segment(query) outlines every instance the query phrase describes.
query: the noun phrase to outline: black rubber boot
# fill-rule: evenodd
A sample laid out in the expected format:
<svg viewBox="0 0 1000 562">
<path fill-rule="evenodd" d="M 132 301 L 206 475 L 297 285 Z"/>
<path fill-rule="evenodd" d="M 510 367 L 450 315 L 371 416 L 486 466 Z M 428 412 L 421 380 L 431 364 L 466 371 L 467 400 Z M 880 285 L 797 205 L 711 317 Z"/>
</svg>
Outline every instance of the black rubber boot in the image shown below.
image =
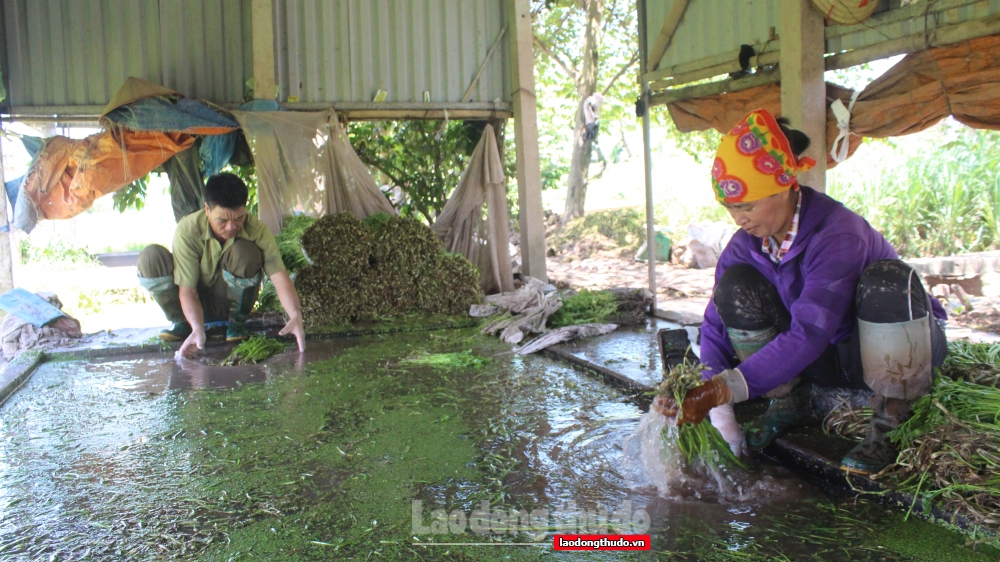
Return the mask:
<svg viewBox="0 0 1000 562">
<path fill-rule="evenodd" d="M 865 474 L 871 474 L 876 473 L 895 461 L 898 455 L 898 449 L 889 438 L 888 433 L 895 429 L 911 414 L 910 402 L 899 399 L 891 399 L 876 395 L 873 399 L 873 414 L 869 431 L 863 441 L 856 446 L 842 459 L 841 465 L 842 469 Z"/>
<path fill-rule="evenodd" d="M 227 287 L 227 294 L 229 299 L 233 304 L 230 314 L 226 334 L 226 341 L 231 342 L 246 340 L 249 336 L 245 323 L 256 303 L 260 288 L 261 276 L 259 275 L 249 279 L 237 278 L 224 270 L 223 274 Z"/>
<path fill-rule="evenodd" d="M 686 361 L 691 361 L 697 363 L 697 357 L 692 353 L 691 346 L 687 330 L 683 329 L 662 329 L 657 332 L 657 339 L 663 372 L 666 373 L 674 367 Z"/>
<path fill-rule="evenodd" d="M 746 439 L 748 447 L 755 449 L 762 449 L 768 446 L 779 436 L 792 427 L 797 425 L 808 417 L 811 383 L 801 382 L 786 396 L 771 399 L 767 411 L 759 418 L 751 422 L 746 432 Z"/>
<path fill-rule="evenodd" d="M 179 288 L 171 283 L 168 288 L 160 290 L 150 290 L 150 294 L 154 300 L 162 309 L 168 321 L 172 323 L 172 327 L 161 331 L 158 336 L 159 340 L 170 342 L 184 341 L 191 333 L 192 329 L 184 316 L 179 297 Z"/>
<path fill-rule="evenodd" d="M 162 330 L 158 335 L 158 338 L 163 341 L 170 342 L 177 342 L 186 340 L 188 336 L 192 333 L 192 329 L 190 325 L 187 321 L 183 321 L 173 323 L 171 328 Z"/>
</svg>

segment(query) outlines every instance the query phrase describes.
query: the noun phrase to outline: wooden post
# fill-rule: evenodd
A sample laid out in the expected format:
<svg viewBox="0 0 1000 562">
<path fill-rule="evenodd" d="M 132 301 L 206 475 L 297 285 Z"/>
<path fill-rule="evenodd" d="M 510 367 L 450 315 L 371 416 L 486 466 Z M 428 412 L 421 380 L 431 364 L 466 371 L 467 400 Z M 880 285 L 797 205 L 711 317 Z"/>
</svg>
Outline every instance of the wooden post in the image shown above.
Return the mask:
<svg viewBox="0 0 1000 562">
<path fill-rule="evenodd" d="M 805 154 L 818 162 L 812 170 L 800 174 L 799 182 L 823 192 L 826 186 L 826 88 L 823 75 L 825 68 L 824 55 L 825 47 L 823 15 L 815 8 L 810 0 L 779 0 L 781 50 L 780 55 L 782 116 L 790 118 L 792 127 L 801 130 L 809 136 L 812 142 Z"/>
<path fill-rule="evenodd" d="M 273 0 L 251 0 L 252 61 L 254 99 L 275 99 L 275 76 Z"/>
<path fill-rule="evenodd" d="M 0 225 L 6 225 L 7 232 L 0 232 L 0 294 L 3 294 L 14 288 L 12 266 L 11 237 L 9 229 L 10 225 L 7 218 L 8 214 L 8 204 L 5 183 L 5 176 L 3 166 L 3 155 L 2 146 L 0 146 Z M 5 316 L 0 310 L 0 317 Z"/>
<path fill-rule="evenodd" d="M 545 234 L 545 228 L 542 209 L 536 99 L 533 69 L 534 58 L 532 45 L 533 37 L 529 0 L 506 0 L 508 17 L 511 69 L 511 85 L 513 96 L 515 144 L 517 171 L 519 218 L 521 241 L 520 251 L 522 263 L 522 273 L 547 282 Z"/>
</svg>

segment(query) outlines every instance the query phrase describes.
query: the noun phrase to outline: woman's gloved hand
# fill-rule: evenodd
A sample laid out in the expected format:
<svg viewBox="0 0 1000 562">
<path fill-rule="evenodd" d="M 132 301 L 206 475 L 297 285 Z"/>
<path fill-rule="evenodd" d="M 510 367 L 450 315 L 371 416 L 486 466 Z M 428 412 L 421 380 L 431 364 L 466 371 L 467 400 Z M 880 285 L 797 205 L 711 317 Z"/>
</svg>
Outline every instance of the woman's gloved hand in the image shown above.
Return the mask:
<svg viewBox="0 0 1000 562">
<path fill-rule="evenodd" d="M 688 391 L 679 410 L 673 396 L 659 395 L 654 401 L 652 408 L 667 417 L 677 416 L 677 423 L 699 423 L 706 417 L 711 409 L 721 405 L 744 401 L 749 398 L 746 384 L 741 373 L 735 369 L 730 369 L 716 375 L 704 384 Z"/>
</svg>

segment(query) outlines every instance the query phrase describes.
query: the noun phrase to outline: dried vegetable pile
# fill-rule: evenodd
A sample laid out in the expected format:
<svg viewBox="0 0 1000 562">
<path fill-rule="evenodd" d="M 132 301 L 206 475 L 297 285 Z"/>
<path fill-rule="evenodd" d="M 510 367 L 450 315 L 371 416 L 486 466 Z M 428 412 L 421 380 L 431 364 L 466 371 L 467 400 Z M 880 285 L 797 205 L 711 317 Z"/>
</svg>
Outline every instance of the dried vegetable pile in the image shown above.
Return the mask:
<svg viewBox="0 0 1000 562">
<path fill-rule="evenodd" d="M 914 415 L 889 435 L 901 450 L 896 461 L 875 477 L 897 488 L 933 503 L 947 513 L 964 516 L 973 524 L 995 531 L 1000 530 L 1000 389 L 996 388 L 998 366 L 994 359 L 1000 354 L 1000 344 L 971 344 L 967 342 L 949 343 L 949 357 L 935 378 L 931 393 L 916 401 L 913 407 Z"/>
<path fill-rule="evenodd" d="M 688 466 L 700 461 L 710 468 L 727 467 L 745 467 L 741 460 L 734 454 L 725 440 L 709 419 L 705 418 L 699 424 L 682 423 L 677 426 L 669 424 L 663 429 L 663 439 L 668 440 L 676 438 L 678 448 L 685 458 Z M 662 382 L 656 387 L 655 394 L 672 396 L 677 404 L 682 404 L 687 392 L 704 384 L 701 373 L 706 367 L 701 364 L 685 361 L 666 373 Z"/>
<path fill-rule="evenodd" d="M 436 235 L 427 227 L 417 221 L 384 214 L 376 214 L 361 221 L 348 212 L 319 218 L 301 235 L 301 248 L 309 264 L 299 270 L 295 280 L 306 322 L 311 325 L 333 325 L 398 316 L 414 312 L 464 314 L 482 298 L 478 283 L 479 272 L 465 257 L 445 252 Z"/>
</svg>

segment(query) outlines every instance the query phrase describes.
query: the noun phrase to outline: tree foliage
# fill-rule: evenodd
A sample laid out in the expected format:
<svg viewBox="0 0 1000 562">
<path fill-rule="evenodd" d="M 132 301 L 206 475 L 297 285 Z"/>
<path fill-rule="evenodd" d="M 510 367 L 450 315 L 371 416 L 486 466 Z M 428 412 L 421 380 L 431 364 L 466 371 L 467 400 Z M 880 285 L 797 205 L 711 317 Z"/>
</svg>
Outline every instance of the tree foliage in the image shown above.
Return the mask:
<svg viewBox="0 0 1000 562">
<path fill-rule="evenodd" d="M 535 59 L 539 98 L 540 149 L 542 153 L 543 173 L 553 184 L 553 175 L 565 176 L 568 188 L 565 220 L 582 213 L 591 159 L 595 151 L 599 162 L 607 163 L 599 143 L 584 139 L 581 107 L 584 99 L 594 93 L 600 93 L 605 101 L 598 121 L 607 132 L 609 124 L 618 123 L 617 135 L 625 142 L 620 124 L 624 115 L 629 115 L 635 98 L 627 93 L 628 76 L 638 61 L 638 50 L 634 35 L 636 17 L 634 0 L 547 0 L 535 2 L 532 7 L 535 51 L 540 55 Z M 557 158 L 546 158 L 546 151 L 558 154 Z"/>
<path fill-rule="evenodd" d="M 129 209 L 133 209 L 140 211 L 144 207 L 150 179 L 150 174 L 146 174 L 123 188 L 115 192 L 112 197 L 113 204 L 113 208 L 121 213 L 123 213 Z"/>
<path fill-rule="evenodd" d="M 364 163 L 372 169 L 378 183 L 401 189 L 401 196 L 394 199 L 394 204 L 403 216 L 418 215 L 429 223 L 433 223 L 452 191 L 458 184 L 485 126 L 486 121 L 387 121 L 383 122 L 352 122 L 349 127 L 350 142 Z"/>
</svg>

